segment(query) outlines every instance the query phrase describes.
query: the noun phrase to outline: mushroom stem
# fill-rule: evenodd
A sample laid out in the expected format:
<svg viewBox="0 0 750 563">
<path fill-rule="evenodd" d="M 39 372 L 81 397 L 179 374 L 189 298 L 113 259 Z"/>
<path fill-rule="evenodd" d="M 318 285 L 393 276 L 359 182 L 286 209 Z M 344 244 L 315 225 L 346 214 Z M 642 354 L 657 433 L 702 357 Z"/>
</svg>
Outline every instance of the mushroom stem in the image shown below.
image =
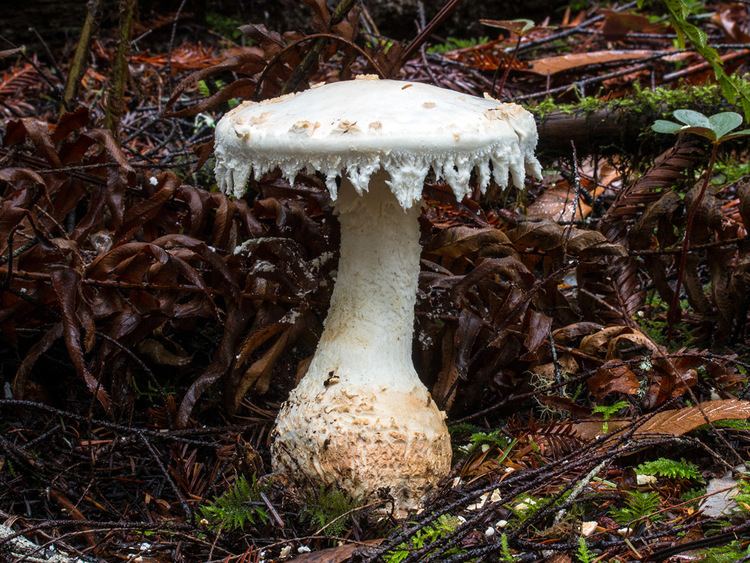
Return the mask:
<svg viewBox="0 0 750 563">
<path fill-rule="evenodd" d="M 416 507 L 424 492 L 447 474 L 450 468 L 450 441 L 442 412 L 437 407 L 414 369 L 411 349 L 420 255 L 418 205 L 404 211 L 386 183 L 387 174 L 380 172 L 372 176 L 368 192 L 359 197 L 348 180 L 343 179 L 336 207 L 341 227 L 341 248 L 337 279 L 323 333 L 308 371 L 278 415 L 273 450 L 274 469 L 341 488 L 357 499 L 372 497 L 379 489 L 388 488 L 395 499 L 397 510 Z"/>
<path fill-rule="evenodd" d="M 412 364 L 412 339 L 417 285 L 420 266 L 419 222 L 420 207 L 416 205 L 405 211 L 384 183 L 381 173 L 371 181 L 370 190 L 359 197 L 347 180 L 343 180 L 336 208 L 341 229 L 341 244 L 337 280 L 331 299 L 330 307 L 314 362 L 338 367 L 345 372 L 339 377 L 365 378 L 371 382 L 377 372 L 377 382 L 392 389 L 410 390 L 416 384 L 421 385 Z"/>
</svg>

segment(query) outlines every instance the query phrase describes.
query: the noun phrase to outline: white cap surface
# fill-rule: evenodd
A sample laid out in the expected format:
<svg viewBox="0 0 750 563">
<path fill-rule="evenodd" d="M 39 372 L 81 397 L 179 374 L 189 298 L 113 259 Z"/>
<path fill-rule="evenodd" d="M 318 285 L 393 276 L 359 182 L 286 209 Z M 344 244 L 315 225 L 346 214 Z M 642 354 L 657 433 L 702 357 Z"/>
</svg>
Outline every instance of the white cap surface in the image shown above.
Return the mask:
<svg viewBox="0 0 750 563">
<path fill-rule="evenodd" d="M 477 97 L 421 83 L 386 80 L 357 79 L 314 87 L 303 92 L 257 103 L 245 102 L 224 116 L 216 127 L 216 177 L 222 191 L 240 198 L 251 173 L 256 179 L 278 167 L 291 183 L 300 171 L 321 171 L 333 199 L 337 197 L 336 178 L 344 173 L 359 192 L 367 189 L 371 175 L 382 167 L 390 176 L 389 186 L 403 208 L 408 208 L 420 200 L 424 181 L 430 170 L 448 183 L 459 201 L 470 192 L 469 180 L 474 169 L 482 192 L 487 188 L 491 174 L 498 185 L 506 187 L 509 173 L 515 185 L 521 188 L 527 171 L 539 177 L 540 166 L 534 155 L 537 139 L 536 126 L 532 115 L 520 106 Z"/>
</svg>

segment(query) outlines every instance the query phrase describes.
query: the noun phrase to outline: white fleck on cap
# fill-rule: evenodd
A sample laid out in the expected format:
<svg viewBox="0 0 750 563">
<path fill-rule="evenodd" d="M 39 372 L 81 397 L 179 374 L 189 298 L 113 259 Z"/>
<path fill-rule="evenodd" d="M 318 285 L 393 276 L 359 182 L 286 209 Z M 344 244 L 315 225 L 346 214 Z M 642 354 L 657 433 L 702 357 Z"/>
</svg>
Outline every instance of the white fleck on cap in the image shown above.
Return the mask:
<svg viewBox="0 0 750 563">
<path fill-rule="evenodd" d="M 247 101 L 224 116 L 216 127 L 216 175 L 221 191 L 239 197 L 243 195 L 250 173 L 257 179 L 272 169 L 279 168 L 290 183 L 300 171 L 321 172 L 333 199 L 337 196 L 336 178 L 345 175 L 359 192 L 366 191 L 371 175 L 382 168 L 390 177 L 388 185 L 403 208 L 409 208 L 421 199 L 423 184 L 430 170 L 448 183 L 459 201 L 469 193 L 471 172 L 476 170 L 480 190 L 485 191 L 491 175 L 499 186 L 507 187 L 509 174 L 516 186 L 522 187 L 526 173 L 540 177 L 541 169 L 534 155 L 538 137 L 533 116 L 519 105 L 469 95 L 421 83 L 390 80 L 352 80 L 323 85 L 299 93 L 256 103 Z"/>
</svg>

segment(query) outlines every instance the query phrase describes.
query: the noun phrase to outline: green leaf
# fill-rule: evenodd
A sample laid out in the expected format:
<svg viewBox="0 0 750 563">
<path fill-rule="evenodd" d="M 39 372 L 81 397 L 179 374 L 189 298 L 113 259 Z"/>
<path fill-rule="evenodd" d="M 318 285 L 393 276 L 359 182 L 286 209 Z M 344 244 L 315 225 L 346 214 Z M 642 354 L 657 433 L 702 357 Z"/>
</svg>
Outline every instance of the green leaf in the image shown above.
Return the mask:
<svg viewBox="0 0 750 563">
<path fill-rule="evenodd" d="M 635 468 L 636 475 L 637 474 L 663 477 L 673 479 L 704 480 L 698 467 L 694 464 L 683 459 L 679 461 L 666 458 L 658 458 L 658 459 L 642 463 Z"/>
<path fill-rule="evenodd" d="M 675 134 L 679 132 L 682 128 L 682 126 L 676 123 L 670 121 L 664 120 L 656 120 L 652 126 L 652 130 L 658 133 L 671 134 Z"/>
<path fill-rule="evenodd" d="M 652 492 L 631 491 L 626 493 L 625 498 L 625 508 L 610 508 L 610 516 L 621 525 L 629 525 L 635 521 L 643 519 L 647 519 L 652 522 L 657 521 L 663 517 L 658 511 L 661 501 L 660 497 L 658 493 Z"/>
<path fill-rule="evenodd" d="M 709 127 L 688 126 L 682 128 L 680 132 L 694 134 L 705 138 L 712 142 L 716 141 L 717 137 L 715 132 Z"/>
<path fill-rule="evenodd" d="M 233 485 L 220 496 L 213 501 L 198 507 L 198 513 L 201 518 L 205 519 L 209 527 L 215 530 L 233 531 L 240 530 L 248 526 L 254 526 L 267 523 L 270 517 L 260 501 L 262 489 L 253 475 L 251 483 L 243 476 L 239 476 Z"/>
<path fill-rule="evenodd" d="M 701 113 L 693 110 L 685 109 L 680 109 L 673 112 L 674 117 L 686 125 L 693 127 L 698 127 L 711 129 L 711 124 L 708 118 Z"/>
<path fill-rule="evenodd" d="M 735 112 L 721 112 L 713 115 L 709 117 L 709 121 L 713 130 L 716 134 L 717 138 L 721 138 L 725 135 L 738 127 L 742 124 L 743 119 L 741 115 Z"/>
<path fill-rule="evenodd" d="M 750 136 L 750 129 L 746 129 L 738 131 L 729 134 L 723 137 L 722 136 L 722 141 L 728 140 L 732 140 L 738 138 L 749 136 Z"/>
</svg>

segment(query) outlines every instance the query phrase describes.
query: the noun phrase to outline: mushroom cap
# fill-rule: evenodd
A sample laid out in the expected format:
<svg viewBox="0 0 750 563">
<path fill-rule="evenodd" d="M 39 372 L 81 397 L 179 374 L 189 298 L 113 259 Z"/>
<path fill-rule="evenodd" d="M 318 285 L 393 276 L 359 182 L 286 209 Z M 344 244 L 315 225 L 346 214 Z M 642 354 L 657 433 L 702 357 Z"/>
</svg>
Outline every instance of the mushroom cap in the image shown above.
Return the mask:
<svg viewBox="0 0 750 563">
<path fill-rule="evenodd" d="M 532 115 L 517 104 L 500 102 L 490 98 L 481 98 L 421 83 L 390 80 L 357 79 L 317 86 L 302 92 L 260 102 L 245 102 L 225 115 L 216 126 L 216 175 L 221 191 L 241 197 L 251 172 L 256 179 L 277 167 L 291 183 L 300 171 L 321 172 L 333 199 L 337 196 L 336 178 L 344 173 L 359 193 L 367 189 L 371 174 L 382 168 L 391 177 L 387 183 L 403 208 L 408 208 L 420 200 L 424 181 L 431 169 L 437 179 L 444 178 L 459 201 L 471 191 L 469 183 L 472 171 L 476 169 L 479 187 L 484 192 L 492 176 L 500 187 L 507 186 L 509 172 L 515 185 L 522 188 L 526 172 L 539 176 L 541 169 L 534 155 L 537 139 L 536 126 Z"/>
</svg>

